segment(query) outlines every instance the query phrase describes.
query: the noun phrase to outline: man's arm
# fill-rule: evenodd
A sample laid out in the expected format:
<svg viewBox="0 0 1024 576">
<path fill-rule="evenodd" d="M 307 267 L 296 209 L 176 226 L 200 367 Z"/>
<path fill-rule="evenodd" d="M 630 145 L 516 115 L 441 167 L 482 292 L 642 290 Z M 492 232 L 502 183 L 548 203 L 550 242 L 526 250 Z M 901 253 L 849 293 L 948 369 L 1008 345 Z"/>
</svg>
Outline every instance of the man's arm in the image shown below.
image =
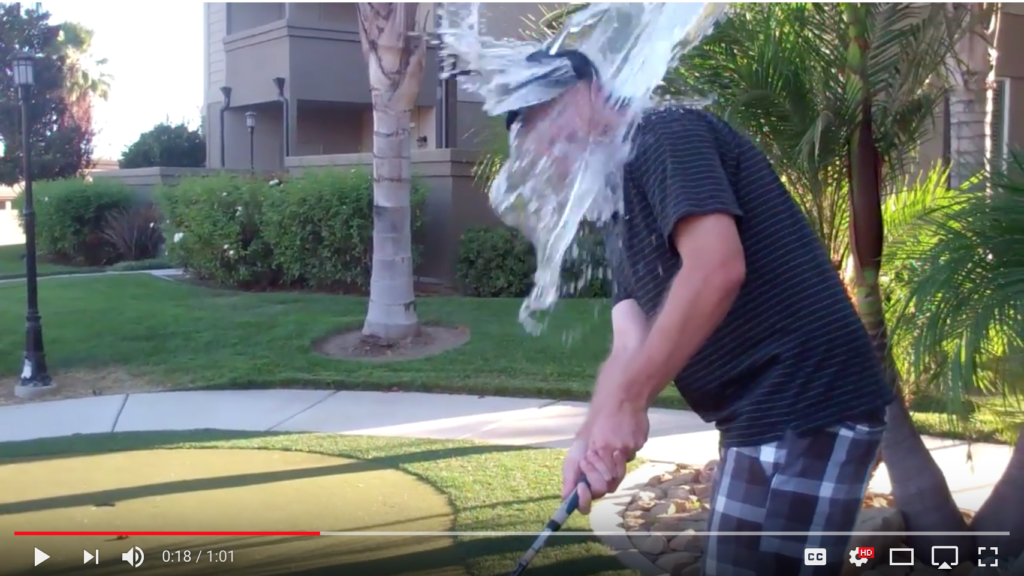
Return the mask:
<svg viewBox="0 0 1024 576">
<path fill-rule="evenodd" d="M 615 392 L 614 388 L 609 390 L 609 384 L 622 380 L 628 367 L 630 359 L 642 346 L 647 336 L 649 329 L 648 320 L 636 300 L 629 298 L 618 302 L 613 307 L 611 312 L 612 334 L 612 343 L 608 358 L 600 367 L 593 395 L 595 400 L 600 401 L 604 395 Z"/>
<path fill-rule="evenodd" d="M 662 307 L 640 345 L 629 354 L 620 377 L 608 379 L 610 390 L 601 392 L 618 401 L 647 407 L 697 352 L 727 315 L 745 280 L 746 266 L 736 220 L 742 214 L 721 164 L 712 132 L 701 118 L 691 117 L 679 127 L 666 123 L 650 123 L 650 132 L 638 149 L 638 175 L 662 231 L 682 260 L 681 270 L 671 282 Z"/>
</svg>

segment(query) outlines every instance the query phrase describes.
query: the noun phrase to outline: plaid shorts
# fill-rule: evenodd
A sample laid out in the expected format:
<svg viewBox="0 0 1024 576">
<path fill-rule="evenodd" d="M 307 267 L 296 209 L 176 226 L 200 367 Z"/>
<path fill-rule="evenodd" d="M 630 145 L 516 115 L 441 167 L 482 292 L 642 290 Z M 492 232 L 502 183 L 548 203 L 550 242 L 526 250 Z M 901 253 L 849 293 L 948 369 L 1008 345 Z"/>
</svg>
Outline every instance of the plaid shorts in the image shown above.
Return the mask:
<svg viewBox="0 0 1024 576">
<path fill-rule="evenodd" d="M 803 437 L 789 432 L 782 440 L 759 446 L 726 448 L 722 451 L 708 525 L 709 536 L 702 561 L 704 576 L 838 576 L 845 566 L 851 537 L 813 534 L 817 532 L 848 532 L 854 530 L 871 470 L 878 452 L 884 424 L 863 424 L 846 423 Z M 804 548 L 826 548 L 827 565 L 822 566 L 804 566 Z M 719 532 L 758 532 L 757 536 L 718 535 Z"/>
</svg>

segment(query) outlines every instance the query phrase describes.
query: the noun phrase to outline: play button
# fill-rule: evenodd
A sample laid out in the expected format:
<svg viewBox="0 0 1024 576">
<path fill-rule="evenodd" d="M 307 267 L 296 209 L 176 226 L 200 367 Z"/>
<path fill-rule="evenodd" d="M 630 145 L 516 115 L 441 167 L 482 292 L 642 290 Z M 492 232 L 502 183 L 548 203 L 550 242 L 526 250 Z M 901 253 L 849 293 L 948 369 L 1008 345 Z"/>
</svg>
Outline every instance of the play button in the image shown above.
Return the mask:
<svg viewBox="0 0 1024 576">
<path fill-rule="evenodd" d="M 34 565 L 37 566 L 43 562 L 50 558 L 50 556 L 36 547 L 34 550 Z"/>
</svg>

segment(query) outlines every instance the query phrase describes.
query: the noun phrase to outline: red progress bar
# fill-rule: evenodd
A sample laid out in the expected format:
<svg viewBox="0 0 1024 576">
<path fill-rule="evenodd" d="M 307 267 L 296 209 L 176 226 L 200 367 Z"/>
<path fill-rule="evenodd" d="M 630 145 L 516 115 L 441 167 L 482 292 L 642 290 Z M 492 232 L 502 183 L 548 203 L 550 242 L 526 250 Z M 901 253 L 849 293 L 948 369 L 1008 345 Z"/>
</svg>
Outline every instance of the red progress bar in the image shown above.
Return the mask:
<svg viewBox="0 0 1024 576">
<path fill-rule="evenodd" d="M 148 531 L 144 532 L 104 531 L 24 531 L 20 532 L 16 531 L 14 536 L 320 536 L 321 532 L 236 532 L 214 531 Z"/>
</svg>

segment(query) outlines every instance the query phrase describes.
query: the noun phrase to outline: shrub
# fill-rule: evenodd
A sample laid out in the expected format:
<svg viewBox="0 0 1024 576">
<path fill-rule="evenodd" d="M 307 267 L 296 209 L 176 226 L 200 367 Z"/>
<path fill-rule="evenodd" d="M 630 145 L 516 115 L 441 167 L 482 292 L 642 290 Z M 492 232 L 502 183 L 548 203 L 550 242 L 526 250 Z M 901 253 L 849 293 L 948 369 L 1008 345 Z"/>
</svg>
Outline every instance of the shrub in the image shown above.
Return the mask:
<svg viewBox="0 0 1024 576">
<path fill-rule="evenodd" d="M 269 196 L 262 218 L 264 234 L 274 249 L 274 263 L 282 272 L 286 283 L 316 289 L 368 290 L 372 260 L 373 204 L 372 178 L 365 169 L 329 170 L 309 172 L 300 177 L 288 179 Z M 411 200 L 413 236 L 417 236 L 422 225 L 427 190 L 414 180 Z M 414 244 L 414 262 L 419 253 Z"/>
<path fill-rule="evenodd" d="M 465 295 L 480 297 L 525 297 L 532 286 L 536 260 L 533 246 L 515 229 L 507 227 L 485 227 L 468 230 L 461 238 L 457 266 L 457 277 Z M 596 229 L 586 228 L 580 232 L 563 260 L 560 291 L 563 298 L 610 298 L 610 283 L 601 235 Z"/>
<path fill-rule="evenodd" d="M 185 178 L 175 185 L 158 191 L 159 203 L 166 217 L 167 256 L 174 265 L 184 268 L 197 278 L 242 288 L 267 288 L 280 286 L 320 289 L 368 289 L 372 257 L 373 208 L 372 179 L 366 170 L 328 170 L 285 179 L 274 178 L 271 183 L 247 176 L 231 175 Z M 425 189 L 414 181 L 412 199 L 413 236 L 422 226 L 426 195 Z M 419 253 L 414 244 L 414 261 Z"/>
<path fill-rule="evenodd" d="M 118 251 L 120 261 L 136 261 L 152 259 L 158 255 L 164 239 L 161 229 L 161 216 L 156 206 L 151 203 L 118 210 L 106 215 L 102 236 Z"/>
<path fill-rule="evenodd" d="M 262 180 L 246 176 L 223 174 L 214 176 L 182 178 L 176 185 L 158 188 L 156 195 L 160 208 L 166 219 L 164 235 L 168 238 L 167 255 L 171 262 L 188 270 L 190 274 L 199 279 L 244 288 L 266 288 L 278 284 L 282 276 L 280 269 L 275 266 L 272 248 L 263 235 L 260 226 L 264 201 L 275 190 Z"/>
<path fill-rule="evenodd" d="M 38 182 L 34 189 L 34 200 L 36 215 L 36 237 L 39 251 L 54 261 L 80 265 L 94 266 L 114 263 L 120 258 L 117 248 L 103 233 L 105 221 L 110 214 L 130 208 L 133 202 L 132 191 L 126 186 L 110 179 L 99 179 L 89 182 L 82 178 Z M 20 194 L 15 201 L 15 208 L 23 212 L 24 198 Z"/>
<path fill-rule="evenodd" d="M 593 298 L 610 298 L 612 294 L 610 273 L 605 252 L 603 235 L 599 229 L 586 223 L 582 223 L 581 227 L 562 264 L 562 297 Z"/>
<path fill-rule="evenodd" d="M 165 121 L 139 136 L 138 140 L 125 150 L 119 162 L 119 167 L 123 169 L 161 166 L 166 167 L 204 167 L 206 160 L 206 143 L 199 129 L 191 129 L 184 123 L 173 125 Z"/>
<path fill-rule="evenodd" d="M 468 230 L 461 236 L 456 274 L 463 291 L 466 295 L 478 297 L 525 297 L 532 286 L 532 276 L 536 266 L 535 255 L 531 244 L 515 229 L 507 227 L 482 227 Z"/>
</svg>

